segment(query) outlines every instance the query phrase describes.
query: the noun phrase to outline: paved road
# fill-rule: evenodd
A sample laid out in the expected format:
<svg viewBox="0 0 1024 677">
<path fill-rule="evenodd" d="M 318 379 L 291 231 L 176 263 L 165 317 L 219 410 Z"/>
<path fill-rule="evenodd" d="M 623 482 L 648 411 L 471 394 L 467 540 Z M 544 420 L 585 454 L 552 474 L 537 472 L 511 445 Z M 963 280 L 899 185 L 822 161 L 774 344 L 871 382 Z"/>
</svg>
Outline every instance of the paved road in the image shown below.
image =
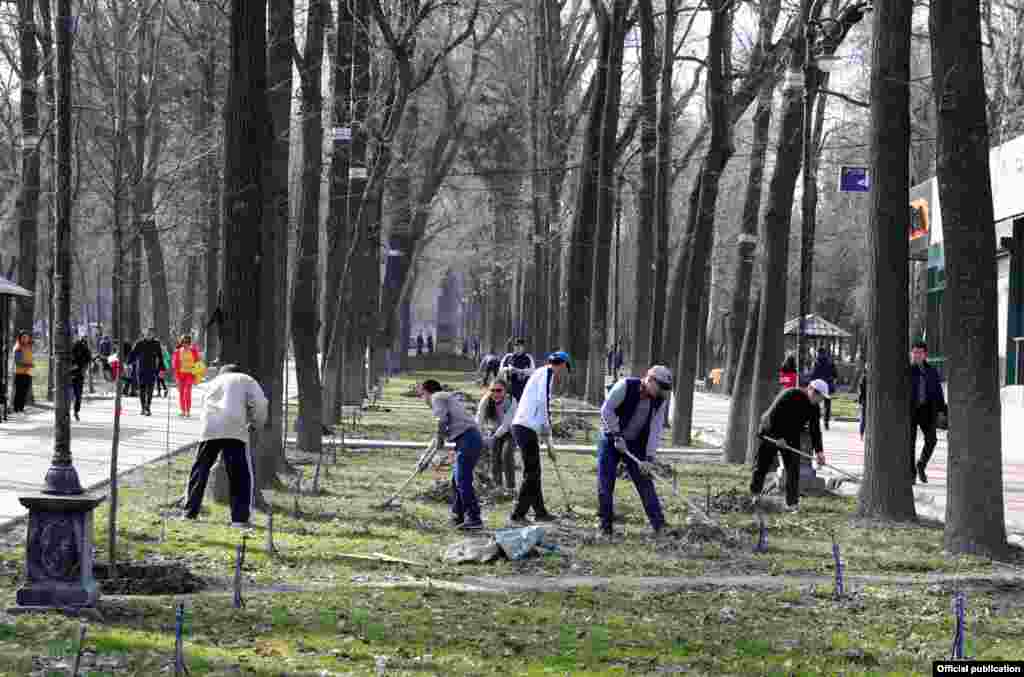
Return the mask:
<svg viewBox="0 0 1024 677">
<path fill-rule="evenodd" d="M 0 424 L 0 463 L 5 469 L 0 480 L 0 525 L 27 512 L 16 499 L 19 494 L 38 490 L 50 464 L 53 448 L 54 410 L 48 408 L 31 408 L 23 414 L 12 414 L 8 421 Z M 153 402 L 153 416 L 141 416 L 138 399 L 123 398 L 118 469 L 125 471 L 147 463 L 194 441 L 198 437 L 200 423 L 197 410 L 189 420 L 178 416 L 177 391 L 172 387 L 167 398 L 155 398 Z M 97 385 L 97 395 L 83 402 L 80 422 L 72 421 L 72 452 L 74 463 L 83 487 L 92 487 L 109 479 L 114 409 L 114 400 L 107 384 L 103 384 L 105 393 Z M 196 404 L 202 396 L 201 384 L 193 393 Z"/>
<path fill-rule="evenodd" d="M 937 447 L 926 471 L 929 481 L 928 485 L 916 484 L 914 488 L 919 515 L 944 521 L 946 497 L 947 457 L 947 440 L 945 431 L 939 431 Z M 860 438 L 857 422 L 833 421 L 829 430 L 823 432 L 823 440 L 828 462 L 847 472 L 860 475 L 864 467 L 864 443 Z M 1007 530 L 1016 534 L 1024 534 L 1024 450 L 1014 445 L 1004 449 L 1003 474 Z M 715 432 L 708 441 L 720 440 L 724 434 L 728 416 L 729 399 L 723 396 L 697 393 L 695 401 L 694 426 Z M 919 456 L 923 440 L 918 434 L 916 454 Z M 856 485 L 844 485 L 844 491 L 856 491 Z"/>
</svg>

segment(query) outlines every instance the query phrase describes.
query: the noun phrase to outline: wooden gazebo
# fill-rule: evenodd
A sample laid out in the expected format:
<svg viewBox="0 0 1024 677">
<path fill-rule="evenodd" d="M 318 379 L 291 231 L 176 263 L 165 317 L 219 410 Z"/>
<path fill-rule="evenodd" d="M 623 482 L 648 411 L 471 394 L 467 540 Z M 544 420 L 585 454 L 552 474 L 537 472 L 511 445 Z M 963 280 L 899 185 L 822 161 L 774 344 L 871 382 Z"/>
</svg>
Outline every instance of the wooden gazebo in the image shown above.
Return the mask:
<svg viewBox="0 0 1024 677">
<path fill-rule="evenodd" d="M 10 357 L 13 341 L 10 333 L 11 303 L 12 297 L 31 297 L 32 293 L 0 275 L 0 421 L 6 421 L 8 417 L 8 396 L 10 377 L 9 371 Z"/>
<path fill-rule="evenodd" d="M 808 314 L 805 318 L 804 326 L 805 344 L 810 351 L 810 355 L 804 355 L 800 364 L 813 363 L 813 359 L 819 349 L 825 347 L 836 361 L 846 358 L 849 347 L 849 342 L 852 336 L 849 332 L 815 314 Z M 785 323 L 784 332 L 786 339 L 787 353 L 796 352 L 797 342 L 799 317 L 791 319 Z"/>
</svg>

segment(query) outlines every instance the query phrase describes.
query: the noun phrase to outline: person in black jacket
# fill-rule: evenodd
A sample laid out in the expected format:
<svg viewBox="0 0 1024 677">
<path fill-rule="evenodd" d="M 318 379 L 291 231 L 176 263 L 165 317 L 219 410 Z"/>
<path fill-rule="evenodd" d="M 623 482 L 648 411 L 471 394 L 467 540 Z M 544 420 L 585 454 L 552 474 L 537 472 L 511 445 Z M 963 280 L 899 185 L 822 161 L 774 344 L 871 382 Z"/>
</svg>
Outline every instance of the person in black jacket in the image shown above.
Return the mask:
<svg viewBox="0 0 1024 677">
<path fill-rule="evenodd" d="M 926 484 L 928 480 L 925 471 L 937 443 L 936 431 L 939 416 L 948 416 L 948 410 L 938 371 L 927 362 L 927 344 L 921 340 L 913 342 L 911 353 L 911 382 L 912 392 L 910 462 L 911 477 Z M 923 432 L 924 443 L 920 457 L 915 464 L 916 441 L 918 427 Z"/>
<path fill-rule="evenodd" d="M 152 416 L 151 407 L 154 389 L 160 371 L 163 367 L 163 349 L 156 335 L 155 329 L 151 328 L 147 331 L 146 336 L 137 343 L 132 350 L 131 361 L 134 366 L 135 380 L 139 388 L 139 397 L 143 415 Z"/>
<path fill-rule="evenodd" d="M 815 450 L 819 464 L 825 463 L 819 419 L 820 415 L 818 404 L 823 400 L 829 400 L 829 387 L 823 380 L 814 380 L 805 388 L 789 388 L 780 392 L 770 407 L 761 417 L 759 436 L 782 440 L 795 449 L 800 449 L 800 436 L 805 427 L 809 429 L 812 445 Z M 757 452 L 750 487 L 750 491 L 756 503 L 764 486 L 765 479 L 772 466 L 777 454 L 781 455 L 786 475 L 785 484 L 787 511 L 796 512 L 799 502 L 800 456 L 791 451 L 780 449 L 770 442 L 762 440 Z"/>
<path fill-rule="evenodd" d="M 822 347 L 818 349 L 817 357 L 810 378 L 812 380 L 823 380 L 828 386 L 830 395 L 835 389 L 836 370 L 830 354 L 827 348 Z M 823 403 L 824 425 L 825 430 L 829 429 L 831 414 L 831 398 L 826 398 Z"/>
<path fill-rule="evenodd" d="M 85 336 L 80 336 L 73 345 L 71 351 L 70 389 L 71 398 L 73 403 L 73 413 L 76 421 L 80 420 L 80 414 L 85 376 L 92 363 L 92 354 Z"/>
</svg>

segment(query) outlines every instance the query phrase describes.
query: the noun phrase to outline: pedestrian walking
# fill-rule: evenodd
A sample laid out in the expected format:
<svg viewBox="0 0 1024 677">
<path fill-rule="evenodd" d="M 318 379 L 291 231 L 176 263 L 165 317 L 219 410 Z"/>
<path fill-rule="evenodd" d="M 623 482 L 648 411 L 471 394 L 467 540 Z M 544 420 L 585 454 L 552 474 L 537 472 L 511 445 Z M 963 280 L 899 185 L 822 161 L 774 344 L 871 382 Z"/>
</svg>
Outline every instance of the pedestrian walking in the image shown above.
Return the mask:
<svg viewBox="0 0 1024 677">
<path fill-rule="evenodd" d="M 630 377 L 619 380 L 610 390 L 601 408 L 601 434 L 597 447 L 598 467 L 597 487 L 599 508 L 600 534 L 605 537 L 613 536 L 614 511 L 613 506 L 614 492 L 619 464 L 623 462 L 635 487 L 654 533 L 661 533 L 666 523 L 651 474 L 667 413 L 667 400 L 672 395 L 673 374 L 666 366 L 656 365 L 650 368 L 643 379 Z M 627 450 L 639 463 L 626 455 Z"/>
<path fill-rule="evenodd" d="M 416 341 L 416 355 L 419 356 L 423 355 L 424 345 L 424 339 L 421 331 L 418 335 Z"/>
<path fill-rule="evenodd" d="M 913 343 L 911 353 L 912 392 L 911 443 L 910 449 L 911 477 L 927 485 L 926 468 L 937 443 L 937 429 L 940 417 L 948 418 L 948 409 L 938 371 L 927 361 L 928 349 L 925 341 L 919 340 Z M 924 442 L 920 458 L 915 462 L 916 439 L 919 427 L 923 435 Z"/>
<path fill-rule="evenodd" d="M 508 391 L 508 385 L 503 379 L 497 379 L 490 386 L 488 392 L 479 402 L 476 419 L 477 426 L 484 434 L 484 448 L 488 450 L 491 456 L 491 473 L 494 484 L 499 488 L 503 486 L 511 494 L 515 489 L 515 444 L 512 434 L 512 423 L 517 406 L 517 401 Z"/>
<path fill-rule="evenodd" d="M 822 380 L 828 385 L 829 393 L 833 393 L 835 389 L 836 369 L 831 356 L 827 348 L 823 347 L 818 349 L 817 357 L 810 378 L 812 380 Z M 825 398 L 823 405 L 823 418 L 825 431 L 829 429 L 831 416 L 831 398 Z"/>
<path fill-rule="evenodd" d="M 786 358 L 779 370 L 779 382 L 782 389 L 795 388 L 799 386 L 799 374 L 795 356 L 790 353 Z"/>
<path fill-rule="evenodd" d="M 17 336 L 13 350 L 15 372 L 14 379 L 14 392 L 12 404 L 12 412 L 23 412 L 32 388 L 33 352 L 33 340 L 30 332 L 22 332 Z"/>
<path fill-rule="evenodd" d="M 437 421 L 437 449 L 443 449 L 446 441 L 455 443 L 455 450 L 449 457 L 453 463 L 453 472 L 451 481 L 453 493 L 450 522 L 453 527 L 463 530 L 478 530 L 483 528 L 479 504 L 474 487 L 474 469 L 480 458 L 484 442 L 473 418 L 467 413 L 465 405 L 459 396 L 443 391 L 440 383 L 432 378 L 420 383 L 420 396 L 428 405 Z"/>
<path fill-rule="evenodd" d="M 130 397 L 137 397 L 137 383 L 135 374 L 136 370 L 135 366 L 134 345 L 130 342 L 126 340 L 123 344 L 121 354 L 123 391 L 123 395 Z"/>
<path fill-rule="evenodd" d="M 80 415 L 85 377 L 92 364 L 93 357 L 86 336 L 80 336 L 73 345 L 71 351 L 71 368 L 69 374 L 69 387 L 73 408 L 73 414 L 76 421 L 80 421 Z"/>
<path fill-rule="evenodd" d="M 819 403 L 829 398 L 829 387 L 823 380 L 814 380 L 805 388 L 790 388 L 780 392 L 767 411 L 762 415 L 759 428 L 759 436 L 784 440 L 791 448 L 801 449 L 801 434 L 805 428 L 809 429 L 812 447 L 816 452 L 819 465 L 825 463 L 819 420 L 820 416 Z M 759 498 L 767 475 L 777 455 L 781 455 L 785 473 L 785 486 L 787 511 L 796 512 L 799 504 L 800 456 L 789 450 L 780 449 L 770 442 L 762 440 L 757 450 L 750 488 L 755 503 Z"/>
<path fill-rule="evenodd" d="M 189 477 L 184 518 L 196 519 L 199 514 L 210 472 L 218 457 L 223 453 L 223 463 L 228 475 L 232 526 L 243 527 L 249 524 L 253 507 L 255 491 L 255 479 L 250 444 L 250 433 L 266 424 L 268 412 L 268 402 L 261 386 L 254 378 L 238 370 L 237 365 L 229 364 L 222 367 L 217 377 L 210 382 L 203 404 L 201 442 Z"/>
<path fill-rule="evenodd" d="M 545 437 L 549 445 L 552 432 L 551 427 L 550 407 L 551 393 L 564 371 L 572 368 L 570 355 L 563 351 L 557 351 L 548 356 L 546 365 L 534 371 L 527 382 L 513 419 L 513 434 L 523 459 L 523 477 L 515 506 L 509 520 L 513 526 L 525 526 L 528 512 L 532 509 L 535 521 L 550 522 L 556 519 L 545 507 L 542 489 L 540 455 L 540 437 Z"/>
<path fill-rule="evenodd" d="M 172 358 L 172 368 L 178 388 L 180 416 L 190 417 L 192 402 L 192 388 L 196 380 L 194 372 L 200 360 L 200 353 L 192 343 L 191 336 L 186 334 L 179 339 L 178 345 Z"/>
<path fill-rule="evenodd" d="M 428 335 L 426 339 L 427 351 L 431 355 L 434 351 L 434 340 L 433 335 Z"/>
<path fill-rule="evenodd" d="M 481 344 L 479 336 L 473 336 L 473 347 L 474 359 L 478 362 L 481 358 Z"/>
<path fill-rule="evenodd" d="M 513 351 L 505 355 L 500 362 L 499 375 L 504 371 L 504 380 L 509 384 L 509 391 L 518 403 L 521 398 L 526 384 L 536 367 L 533 357 L 526 352 L 526 341 L 522 338 L 516 338 L 513 343 Z"/>
<path fill-rule="evenodd" d="M 132 362 L 134 366 L 135 381 L 138 387 L 142 415 L 151 416 L 152 400 L 156 382 L 163 365 L 163 349 L 158 339 L 154 328 L 148 328 L 146 335 L 133 347 Z"/>
</svg>

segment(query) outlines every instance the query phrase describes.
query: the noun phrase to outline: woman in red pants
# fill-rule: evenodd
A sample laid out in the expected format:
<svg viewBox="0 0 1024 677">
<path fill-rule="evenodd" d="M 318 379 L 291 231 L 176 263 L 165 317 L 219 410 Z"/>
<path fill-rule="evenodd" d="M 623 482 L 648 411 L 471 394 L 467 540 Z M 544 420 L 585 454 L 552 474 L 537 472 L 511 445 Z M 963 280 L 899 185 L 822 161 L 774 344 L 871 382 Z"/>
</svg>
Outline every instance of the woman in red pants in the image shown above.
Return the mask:
<svg viewBox="0 0 1024 677">
<path fill-rule="evenodd" d="M 180 340 L 172 358 L 172 366 L 179 393 L 180 416 L 189 417 L 192 401 L 192 387 L 195 382 L 194 370 L 195 366 L 201 359 L 198 351 L 192 344 L 190 335 L 183 335 Z"/>
</svg>

